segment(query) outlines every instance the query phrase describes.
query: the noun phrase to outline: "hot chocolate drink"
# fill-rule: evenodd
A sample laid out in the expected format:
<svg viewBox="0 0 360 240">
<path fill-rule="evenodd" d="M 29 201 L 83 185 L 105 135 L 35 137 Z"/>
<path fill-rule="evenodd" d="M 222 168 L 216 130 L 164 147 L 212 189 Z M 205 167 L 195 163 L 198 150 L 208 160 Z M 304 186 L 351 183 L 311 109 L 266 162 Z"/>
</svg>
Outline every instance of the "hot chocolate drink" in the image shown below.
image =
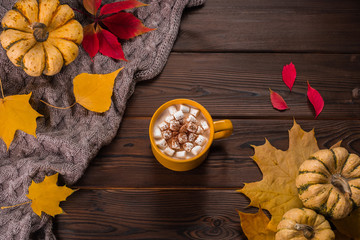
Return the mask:
<svg viewBox="0 0 360 240">
<path fill-rule="evenodd" d="M 210 134 L 210 128 L 206 119 L 200 110 L 191 106 L 182 104 L 177 104 L 169 107 L 163 111 L 155 122 L 153 132 L 153 136 L 156 142 L 157 147 L 165 154 L 175 159 L 188 159 L 200 154 L 207 144 Z"/>
</svg>

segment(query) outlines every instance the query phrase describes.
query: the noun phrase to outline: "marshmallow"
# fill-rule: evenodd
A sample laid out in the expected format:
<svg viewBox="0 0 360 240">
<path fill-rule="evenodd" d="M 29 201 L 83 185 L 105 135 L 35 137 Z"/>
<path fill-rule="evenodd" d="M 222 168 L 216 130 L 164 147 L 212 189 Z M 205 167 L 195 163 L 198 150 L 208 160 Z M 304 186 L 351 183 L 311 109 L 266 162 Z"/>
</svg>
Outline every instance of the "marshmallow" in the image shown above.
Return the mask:
<svg viewBox="0 0 360 240">
<path fill-rule="evenodd" d="M 184 144 L 183 143 L 183 148 L 186 152 L 190 152 L 194 146 L 192 143 L 188 142 Z"/>
<path fill-rule="evenodd" d="M 161 128 L 159 129 L 163 131 L 168 129 L 169 127 L 169 125 L 165 122 L 161 122 L 163 123 L 160 123 L 158 127 Z"/>
<path fill-rule="evenodd" d="M 177 110 L 175 106 L 170 106 L 168 109 L 168 111 L 172 116 Z"/>
<path fill-rule="evenodd" d="M 197 130 L 197 125 L 194 123 L 191 122 L 187 124 L 187 128 L 186 128 L 188 132 L 190 132 L 195 133 Z"/>
<path fill-rule="evenodd" d="M 153 137 L 156 138 L 161 138 L 162 137 L 161 130 L 157 127 L 155 127 L 153 133 Z"/>
<path fill-rule="evenodd" d="M 193 155 L 198 155 L 202 149 L 202 147 L 200 146 L 195 146 L 191 151 L 191 153 L 195 154 Z"/>
<path fill-rule="evenodd" d="M 176 137 L 175 137 L 171 139 L 170 142 L 170 146 L 172 149 L 179 150 L 180 148 L 180 144 Z"/>
<path fill-rule="evenodd" d="M 197 136 L 196 134 L 192 133 L 191 132 L 188 136 L 188 141 L 190 142 L 194 142 Z"/>
<path fill-rule="evenodd" d="M 209 127 L 206 121 L 202 120 L 204 121 L 201 121 L 201 125 L 204 130 L 205 130 L 209 129 Z"/>
<path fill-rule="evenodd" d="M 182 126 L 179 131 L 181 133 L 186 133 L 187 131 L 187 125 L 186 124 Z"/>
<path fill-rule="evenodd" d="M 200 126 L 199 125 L 196 133 L 197 134 L 202 134 L 204 131 L 204 129 Z"/>
<path fill-rule="evenodd" d="M 165 119 L 165 122 L 170 123 L 171 120 L 174 120 L 174 116 L 170 115 L 171 116 L 167 116 Z"/>
<path fill-rule="evenodd" d="M 199 113 L 199 110 L 194 108 L 191 108 L 190 113 L 192 115 L 195 117 L 197 117 Z"/>
<path fill-rule="evenodd" d="M 178 140 L 180 144 L 183 144 L 188 141 L 188 137 L 186 133 L 179 133 L 177 137 L 178 137 Z"/>
<path fill-rule="evenodd" d="M 180 122 L 176 120 L 171 120 L 170 123 L 170 130 L 175 131 L 179 131 L 179 130 L 181 126 Z"/>
<path fill-rule="evenodd" d="M 175 112 L 173 116 L 174 116 L 176 120 L 179 120 L 184 118 L 184 113 L 182 111 L 178 111 L 176 112 Z"/>
<path fill-rule="evenodd" d="M 177 158 L 185 158 L 186 156 L 186 151 L 177 151 L 175 155 Z"/>
<path fill-rule="evenodd" d="M 165 140 L 167 140 L 171 138 L 173 134 L 171 130 L 166 130 L 162 132 L 162 135 Z"/>
<path fill-rule="evenodd" d="M 184 105 L 180 105 L 180 110 L 185 113 L 187 113 L 191 110 L 190 109 L 188 106 Z"/>
<path fill-rule="evenodd" d="M 196 144 L 202 146 L 206 144 L 207 140 L 207 138 L 201 135 L 199 135 L 195 141 Z"/>
<path fill-rule="evenodd" d="M 168 146 L 166 141 L 163 139 L 162 139 L 158 141 L 157 140 L 156 144 L 160 149 L 164 149 Z"/>
<path fill-rule="evenodd" d="M 175 152 L 176 151 L 168 147 L 166 149 L 165 147 L 164 153 L 169 156 L 173 156 Z"/>
<path fill-rule="evenodd" d="M 196 123 L 197 121 L 197 120 L 193 115 L 189 115 L 186 120 L 187 122 L 191 122 Z"/>
</svg>

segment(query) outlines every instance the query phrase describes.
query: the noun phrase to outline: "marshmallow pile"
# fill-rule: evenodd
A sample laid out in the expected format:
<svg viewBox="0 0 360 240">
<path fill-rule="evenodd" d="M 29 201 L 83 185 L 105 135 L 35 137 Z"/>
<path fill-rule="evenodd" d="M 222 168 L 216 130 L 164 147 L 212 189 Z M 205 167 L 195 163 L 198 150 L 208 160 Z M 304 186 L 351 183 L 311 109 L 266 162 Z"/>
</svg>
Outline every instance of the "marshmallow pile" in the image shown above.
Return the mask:
<svg viewBox="0 0 360 240">
<path fill-rule="evenodd" d="M 209 139 L 205 136 L 209 131 L 209 126 L 207 122 L 203 117 L 199 117 L 200 112 L 199 109 L 193 108 L 186 105 L 180 105 L 179 109 L 174 104 L 164 111 L 168 113 L 164 120 L 154 127 L 153 135 L 156 140 L 156 144 L 166 155 L 182 159 L 194 156 L 200 153 L 203 148 Z"/>
</svg>

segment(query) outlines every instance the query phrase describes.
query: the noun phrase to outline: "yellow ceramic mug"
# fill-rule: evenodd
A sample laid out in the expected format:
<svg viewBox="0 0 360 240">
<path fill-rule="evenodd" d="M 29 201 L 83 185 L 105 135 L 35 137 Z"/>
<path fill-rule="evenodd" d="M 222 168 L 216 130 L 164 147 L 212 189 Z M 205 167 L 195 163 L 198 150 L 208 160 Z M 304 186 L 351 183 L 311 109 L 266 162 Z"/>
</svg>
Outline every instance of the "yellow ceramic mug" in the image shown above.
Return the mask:
<svg viewBox="0 0 360 240">
<path fill-rule="evenodd" d="M 167 102 L 158 108 L 152 117 L 149 128 L 149 136 L 150 138 L 152 151 L 156 159 L 165 167 L 172 170 L 177 171 L 185 171 L 190 170 L 200 165 L 206 158 L 208 154 L 211 145 L 214 139 L 219 139 L 227 137 L 231 135 L 233 131 L 233 126 L 231 120 L 220 120 L 214 122 L 211 116 L 207 110 L 203 106 L 196 102 L 188 99 L 176 99 Z M 206 145 L 200 153 L 194 157 L 187 159 L 182 160 L 172 158 L 164 154 L 156 145 L 153 135 L 153 130 L 155 122 L 164 110 L 171 106 L 177 104 L 184 104 L 189 105 L 196 108 L 200 110 L 209 123 L 210 133 L 208 141 Z"/>
</svg>

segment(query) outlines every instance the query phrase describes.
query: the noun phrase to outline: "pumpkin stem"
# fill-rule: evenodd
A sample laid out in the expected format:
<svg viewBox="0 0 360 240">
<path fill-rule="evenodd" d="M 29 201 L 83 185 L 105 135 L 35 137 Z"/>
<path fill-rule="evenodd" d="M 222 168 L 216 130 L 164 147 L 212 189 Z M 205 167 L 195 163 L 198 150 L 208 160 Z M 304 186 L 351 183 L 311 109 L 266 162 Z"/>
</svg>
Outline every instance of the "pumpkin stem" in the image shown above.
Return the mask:
<svg viewBox="0 0 360 240">
<path fill-rule="evenodd" d="M 48 39 L 49 33 L 46 28 L 47 28 L 45 24 L 43 23 L 39 23 L 37 22 L 33 24 L 32 27 L 34 31 L 33 32 L 34 38 L 35 36 L 36 41 L 40 42 L 44 42 Z"/>
<path fill-rule="evenodd" d="M 346 179 L 344 178 L 339 174 L 334 174 L 333 176 L 332 174 L 331 183 L 332 185 L 337 188 L 348 197 L 351 197 L 352 195 L 351 189 Z"/>
<path fill-rule="evenodd" d="M 303 234 L 306 239 L 311 239 L 313 238 L 315 234 L 314 229 L 310 226 L 305 224 L 301 224 L 297 223 L 298 224 L 295 224 L 294 228 L 298 231 L 302 231 Z"/>
</svg>

